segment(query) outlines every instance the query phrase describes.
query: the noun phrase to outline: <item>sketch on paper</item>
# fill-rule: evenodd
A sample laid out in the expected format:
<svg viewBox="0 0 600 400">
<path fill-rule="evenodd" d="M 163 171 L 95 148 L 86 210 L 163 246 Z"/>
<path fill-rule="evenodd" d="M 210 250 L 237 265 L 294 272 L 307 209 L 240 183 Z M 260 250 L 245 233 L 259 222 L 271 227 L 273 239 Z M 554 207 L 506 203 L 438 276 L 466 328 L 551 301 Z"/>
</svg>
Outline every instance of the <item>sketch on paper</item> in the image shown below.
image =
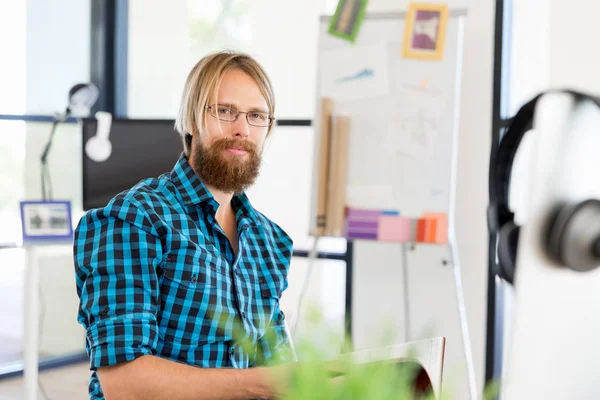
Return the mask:
<svg viewBox="0 0 600 400">
<path fill-rule="evenodd" d="M 371 69 L 366 68 L 353 75 L 338 78 L 337 82 L 340 83 L 354 81 L 354 80 L 370 78 L 374 77 L 374 71 Z"/>
<path fill-rule="evenodd" d="M 342 103 L 351 102 L 356 100 L 388 95 L 389 91 L 389 74 L 388 57 L 385 44 L 368 45 L 349 48 L 341 48 L 324 52 L 321 57 L 322 59 L 319 84 L 321 89 L 321 96 L 331 98 L 335 101 Z"/>
<path fill-rule="evenodd" d="M 410 115 L 400 117 L 399 122 L 399 135 L 404 138 L 405 150 L 409 154 L 421 156 L 428 155 L 433 147 L 435 137 L 438 130 L 438 126 L 436 118 L 429 115 L 422 109 L 417 109 L 415 113 Z"/>
<path fill-rule="evenodd" d="M 439 90 L 425 89 L 419 86 L 405 86 L 400 89 L 401 94 L 394 106 L 394 114 L 389 124 L 386 145 L 391 152 L 398 156 L 410 157 L 426 163 L 431 159 L 440 127 L 440 119 L 444 111 L 444 97 Z"/>
</svg>

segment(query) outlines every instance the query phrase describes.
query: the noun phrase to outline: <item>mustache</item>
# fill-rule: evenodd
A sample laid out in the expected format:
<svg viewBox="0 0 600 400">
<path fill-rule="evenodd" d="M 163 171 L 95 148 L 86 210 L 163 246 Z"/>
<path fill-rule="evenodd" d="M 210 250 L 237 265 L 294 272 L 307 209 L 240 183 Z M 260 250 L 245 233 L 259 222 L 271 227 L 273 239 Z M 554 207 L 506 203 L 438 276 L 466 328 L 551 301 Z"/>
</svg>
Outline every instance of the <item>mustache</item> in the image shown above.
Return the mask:
<svg viewBox="0 0 600 400">
<path fill-rule="evenodd" d="M 230 148 L 242 149 L 250 153 L 256 153 L 256 146 L 252 143 L 242 139 L 225 138 L 221 138 L 214 141 L 211 147 L 215 150 L 224 150 Z"/>
</svg>

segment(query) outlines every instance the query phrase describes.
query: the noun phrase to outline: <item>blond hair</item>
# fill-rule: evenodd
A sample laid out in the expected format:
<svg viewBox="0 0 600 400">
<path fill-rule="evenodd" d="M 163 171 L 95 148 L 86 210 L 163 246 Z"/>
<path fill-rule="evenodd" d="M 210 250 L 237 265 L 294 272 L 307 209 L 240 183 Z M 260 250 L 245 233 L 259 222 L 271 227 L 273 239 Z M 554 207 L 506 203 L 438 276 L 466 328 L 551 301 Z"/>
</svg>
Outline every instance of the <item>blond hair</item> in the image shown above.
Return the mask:
<svg viewBox="0 0 600 400">
<path fill-rule="evenodd" d="M 248 74 L 257 84 L 267 104 L 270 116 L 274 116 L 275 108 L 274 94 L 270 80 L 264 70 L 256 60 L 247 54 L 229 51 L 212 53 L 202 58 L 193 68 L 187 76 L 181 100 L 179 111 L 175 123 L 175 128 L 180 135 L 184 146 L 184 155 L 189 156 L 191 144 L 191 137 L 197 132 L 199 121 L 204 121 L 206 117 L 206 106 L 216 98 L 220 82 L 227 71 L 233 69 L 238 69 Z M 271 132 L 273 125 L 268 128 L 267 137 Z"/>
</svg>

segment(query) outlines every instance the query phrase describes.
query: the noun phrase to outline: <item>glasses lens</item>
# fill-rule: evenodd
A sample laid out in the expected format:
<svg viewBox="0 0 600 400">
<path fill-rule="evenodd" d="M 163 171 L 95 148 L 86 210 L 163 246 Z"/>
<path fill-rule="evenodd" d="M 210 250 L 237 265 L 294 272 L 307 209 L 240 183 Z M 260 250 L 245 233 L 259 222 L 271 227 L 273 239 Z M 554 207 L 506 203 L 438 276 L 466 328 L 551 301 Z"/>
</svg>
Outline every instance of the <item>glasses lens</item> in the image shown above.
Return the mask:
<svg viewBox="0 0 600 400">
<path fill-rule="evenodd" d="M 269 114 L 261 112 L 248 112 L 247 116 L 248 122 L 251 125 L 259 127 L 265 127 L 270 125 L 271 121 L 270 117 L 269 119 Z"/>
<path fill-rule="evenodd" d="M 223 121 L 231 122 L 235 120 L 237 115 L 237 111 L 230 106 L 222 105 L 216 105 L 210 108 L 214 116 Z"/>
</svg>

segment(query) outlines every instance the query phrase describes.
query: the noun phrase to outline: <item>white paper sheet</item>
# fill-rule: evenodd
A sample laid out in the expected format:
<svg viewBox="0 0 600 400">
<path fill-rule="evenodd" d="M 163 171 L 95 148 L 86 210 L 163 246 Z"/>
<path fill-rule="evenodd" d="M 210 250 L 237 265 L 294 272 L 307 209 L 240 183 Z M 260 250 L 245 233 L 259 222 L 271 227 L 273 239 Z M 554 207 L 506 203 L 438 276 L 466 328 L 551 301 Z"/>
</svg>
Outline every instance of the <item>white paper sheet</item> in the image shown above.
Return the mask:
<svg viewBox="0 0 600 400">
<path fill-rule="evenodd" d="M 346 204 L 348 207 L 360 209 L 391 210 L 398 209 L 398 203 L 394 202 L 393 187 L 391 184 L 386 185 L 360 184 L 352 184 L 347 186 L 346 191 Z"/>
<path fill-rule="evenodd" d="M 325 52 L 321 55 L 320 92 L 323 97 L 330 97 L 339 102 L 350 102 L 354 100 L 388 95 L 389 89 L 389 66 L 386 45 L 382 43 L 376 45 L 337 49 Z"/>
<path fill-rule="evenodd" d="M 360 364 L 394 360 L 398 362 L 409 361 L 417 361 L 426 371 L 431 381 L 433 391 L 436 399 L 440 398 L 442 386 L 443 368 L 445 355 L 446 337 L 436 337 L 434 338 L 402 343 L 384 347 L 361 350 L 350 354 L 352 360 Z"/>
</svg>

